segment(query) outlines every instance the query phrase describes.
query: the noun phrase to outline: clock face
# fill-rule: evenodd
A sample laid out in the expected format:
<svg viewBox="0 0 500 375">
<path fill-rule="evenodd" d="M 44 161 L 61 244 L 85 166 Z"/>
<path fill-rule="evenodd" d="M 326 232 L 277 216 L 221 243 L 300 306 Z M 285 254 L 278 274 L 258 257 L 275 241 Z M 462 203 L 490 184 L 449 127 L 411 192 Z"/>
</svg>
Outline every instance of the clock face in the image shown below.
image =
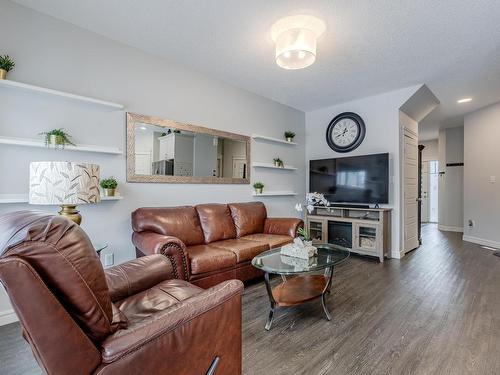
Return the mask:
<svg viewBox="0 0 500 375">
<path fill-rule="evenodd" d="M 334 151 L 341 152 L 347 152 L 356 149 L 363 141 L 365 134 L 365 126 L 364 122 L 360 116 L 351 112 L 346 112 L 338 115 L 331 121 L 327 129 L 326 136 L 327 143 Z"/>
</svg>

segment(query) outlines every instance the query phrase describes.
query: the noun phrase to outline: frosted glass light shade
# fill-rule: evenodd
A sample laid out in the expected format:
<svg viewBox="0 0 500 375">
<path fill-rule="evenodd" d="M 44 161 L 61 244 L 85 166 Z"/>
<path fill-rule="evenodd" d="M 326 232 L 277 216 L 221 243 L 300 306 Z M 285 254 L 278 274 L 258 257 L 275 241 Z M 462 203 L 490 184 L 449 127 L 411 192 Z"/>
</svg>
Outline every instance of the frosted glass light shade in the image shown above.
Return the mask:
<svg viewBox="0 0 500 375">
<path fill-rule="evenodd" d="M 99 166 L 95 164 L 64 162 L 32 162 L 30 165 L 30 177 L 29 204 L 54 205 L 79 205 L 89 203 L 96 203 L 100 202 L 99 180 L 100 176 Z"/>
<path fill-rule="evenodd" d="M 276 44 L 276 51 L 275 56 L 277 65 L 285 69 L 300 69 L 309 66 L 315 62 L 316 58 L 316 53 L 317 39 L 326 29 L 325 23 L 321 20 L 315 17 L 304 15 L 298 15 L 284 18 L 276 22 L 271 29 L 271 36 Z"/>
</svg>

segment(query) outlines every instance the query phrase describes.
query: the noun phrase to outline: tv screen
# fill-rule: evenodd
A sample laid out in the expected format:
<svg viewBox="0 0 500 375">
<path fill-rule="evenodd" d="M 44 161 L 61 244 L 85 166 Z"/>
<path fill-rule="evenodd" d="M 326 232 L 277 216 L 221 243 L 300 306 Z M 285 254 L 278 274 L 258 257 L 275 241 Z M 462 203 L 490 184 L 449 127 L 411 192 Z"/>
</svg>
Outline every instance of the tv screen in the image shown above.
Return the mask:
<svg viewBox="0 0 500 375">
<path fill-rule="evenodd" d="M 388 153 L 369 155 L 316 160 L 310 160 L 310 170 L 309 191 L 321 193 L 331 202 L 344 203 L 362 203 L 367 204 L 384 203 L 388 203 L 389 179 L 389 158 Z"/>
</svg>

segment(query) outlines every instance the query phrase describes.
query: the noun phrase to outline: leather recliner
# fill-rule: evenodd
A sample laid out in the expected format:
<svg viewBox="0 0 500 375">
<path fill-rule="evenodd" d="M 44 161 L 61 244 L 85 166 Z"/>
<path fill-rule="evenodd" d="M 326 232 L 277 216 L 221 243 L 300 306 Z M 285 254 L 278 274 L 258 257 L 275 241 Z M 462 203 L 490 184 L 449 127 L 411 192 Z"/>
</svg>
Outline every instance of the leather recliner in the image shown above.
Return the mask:
<svg viewBox="0 0 500 375">
<path fill-rule="evenodd" d="M 0 216 L 0 281 L 4 286 L 21 323 L 23 335 L 30 345 L 40 366 L 47 374 L 118 374 L 122 375 L 143 374 L 199 375 L 217 367 L 213 374 L 222 375 L 241 374 L 241 296 L 243 285 L 239 280 L 227 281 L 206 290 L 175 278 L 174 267 L 168 258 L 162 255 L 147 256 L 104 270 L 89 239 L 80 227 L 63 217 L 35 211 L 21 211 Z"/>
<path fill-rule="evenodd" d="M 298 228 L 303 227 L 303 221 L 297 218 L 268 218 L 265 205 L 261 202 L 250 202 L 246 203 L 214 204 L 203 204 L 195 206 L 168 207 L 162 208 L 139 208 L 132 213 L 132 226 L 134 231 L 132 241 L 136 248 L 137 257 L 158 253 L 165 255 L 176 265 L 175 271 L 178 277 L 204 288 L 210 287 L 224 280 L 237 279 L 244 281 L 261 276 L 262 272 L 251 265 L 252 258 L 267 250 L 292 242 Z"/>
</svg>

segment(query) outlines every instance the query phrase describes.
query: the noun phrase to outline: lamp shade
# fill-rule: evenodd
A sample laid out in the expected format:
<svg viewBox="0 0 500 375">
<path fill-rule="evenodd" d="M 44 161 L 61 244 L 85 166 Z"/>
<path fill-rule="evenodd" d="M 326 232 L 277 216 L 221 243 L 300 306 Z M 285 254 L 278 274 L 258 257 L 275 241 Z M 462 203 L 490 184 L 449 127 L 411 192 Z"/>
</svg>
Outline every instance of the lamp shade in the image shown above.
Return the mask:
<svg viewBox="0 0 500 375">
<path fill-rule="evenodd" d="M 30 177 L 29 204 L 54 205 L 76 205 L 100 202 L 99 180 L 100 176 L 99 166 L 94 164 L 67 162 L 32 162 L 30 165 Z"/>
</svg>

